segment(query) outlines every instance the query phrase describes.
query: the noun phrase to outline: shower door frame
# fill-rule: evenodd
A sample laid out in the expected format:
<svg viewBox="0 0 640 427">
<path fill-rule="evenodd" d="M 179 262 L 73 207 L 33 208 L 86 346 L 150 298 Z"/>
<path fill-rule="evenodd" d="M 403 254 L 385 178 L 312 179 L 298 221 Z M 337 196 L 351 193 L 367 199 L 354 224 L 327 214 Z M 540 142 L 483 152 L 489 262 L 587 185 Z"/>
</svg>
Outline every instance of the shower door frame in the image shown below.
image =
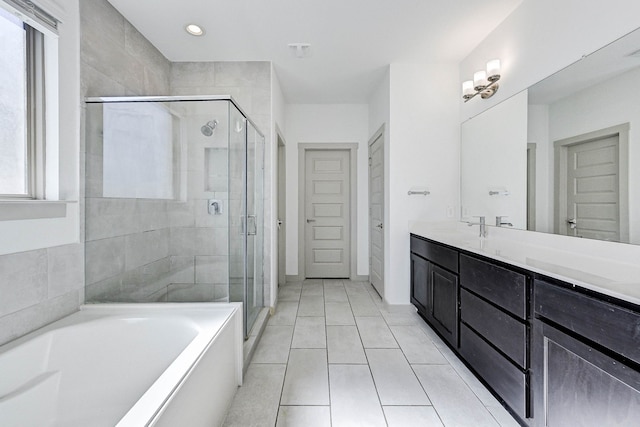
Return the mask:
<svg viewBox="0 0 640 427">
<path fill-rule="evenodd" d="M 247 170 L 248 166 L 247 162 L 248 150 L 248 124 L 251 124 L 252 128 L 260 138 L 255 143 L 262 143 L 262 164 L 259 170 L 263 174 L 262 181 L 262 193 L 261 197 L 263 198 L 262 209 L 263 210 L 261 219 L 263 223 L 262 231 L 263 235 L 262 243 L 263 247 L 261 265 L 264 272 L 264 161 L 266 152 L 265 145 L 266 138 L 255 123 L 230 95 L 182 95 L 178 96 L 128 96 L 106 97 L 85 97 L 85 104 L 132 103 L 138 102 L 143 103 L 166 102 L 227 101 L 240 112 L 245 122 L 244 147 L 244 207 L 245 223 L 243 239 L 243 265 L 244 269 L 243 280 L 243 315 L 244 337 L 247 338 L 250 329 L 248 323 L 248 311 L 246 302 L 248 297 L 248 260 L 247 247 L 248 229 L 247 202 L 249 195 L 247 189 Z M 263 291 L 261 304 L 264 308 L 264 274 L 263 272 L 261 284 Z M 254 288 L 255 286 L 255 276 L 254 278 Z"/>
</svg>

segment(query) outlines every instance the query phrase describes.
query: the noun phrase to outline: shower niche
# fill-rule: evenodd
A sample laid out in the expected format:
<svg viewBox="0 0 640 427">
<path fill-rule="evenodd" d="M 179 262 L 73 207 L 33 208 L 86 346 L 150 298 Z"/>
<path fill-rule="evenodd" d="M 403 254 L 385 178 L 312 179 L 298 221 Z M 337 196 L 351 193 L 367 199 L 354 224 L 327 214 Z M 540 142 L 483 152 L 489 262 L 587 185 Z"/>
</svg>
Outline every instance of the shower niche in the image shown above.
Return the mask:
<svg viewBox="0 0 640 427">
<path fill-rule="evenodd" d="M 86 281 L 85 298 L 88 303 L 117 302 L 244 302 L 246 336 L 264 303 L 263 250 L 264 234 L 263 191 L 264 136 L 229 96 L 210 97 L 148 97 L 88 98 L 86 105 L 85 173 L 85 247 Z"/>
</svg>

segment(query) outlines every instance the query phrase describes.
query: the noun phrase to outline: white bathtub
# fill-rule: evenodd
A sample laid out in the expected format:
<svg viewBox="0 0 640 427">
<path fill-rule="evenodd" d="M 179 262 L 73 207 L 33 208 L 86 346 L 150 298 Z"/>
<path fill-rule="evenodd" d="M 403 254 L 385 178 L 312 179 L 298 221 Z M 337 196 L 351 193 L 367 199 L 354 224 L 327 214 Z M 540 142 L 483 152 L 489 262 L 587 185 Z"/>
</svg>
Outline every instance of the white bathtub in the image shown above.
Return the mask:
<svg viewBox="0 0 640 427">
<path fill-rule="evenodd" d="M 241 304 L 197 303 L 193 304 L 106 304 L 82 306 L 80 311 L 0 348 L 0 427 L 55 426 L 112 427 L 171 426 L 219 426 L 242 379 L 242 317 Z"/>
</svg>

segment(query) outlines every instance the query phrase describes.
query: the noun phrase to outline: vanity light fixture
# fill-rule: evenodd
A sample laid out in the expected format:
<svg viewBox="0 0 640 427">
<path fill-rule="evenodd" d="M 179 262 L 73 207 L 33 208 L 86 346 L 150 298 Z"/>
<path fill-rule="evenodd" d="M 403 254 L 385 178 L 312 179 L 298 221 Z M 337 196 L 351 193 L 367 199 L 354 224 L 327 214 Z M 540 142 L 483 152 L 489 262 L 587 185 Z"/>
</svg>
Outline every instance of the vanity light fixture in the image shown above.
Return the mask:
<svg viewBox="0 0 640 427">
<path fill-rule="evenodd" d="M 205 32 L 203 28 L 196 24 L 192 23 L 185 26 L 185 30 L 190 34 L 194 36 L 203 36 Z"/>
<path fill-rule="evenodd" d="M 462 83 L 463 98 L 466 103 L 468 101 L 477 95 L 480 95 L 482 99 L 488 99 L 496 93 L 499 87 L 498 82 L 500 79 L 500 59 L 496 59 L 488 62 L 486 66 L 486 70 L 477 71 L 474 75 L 473 80 L 466 81 Z"/>
</svg>

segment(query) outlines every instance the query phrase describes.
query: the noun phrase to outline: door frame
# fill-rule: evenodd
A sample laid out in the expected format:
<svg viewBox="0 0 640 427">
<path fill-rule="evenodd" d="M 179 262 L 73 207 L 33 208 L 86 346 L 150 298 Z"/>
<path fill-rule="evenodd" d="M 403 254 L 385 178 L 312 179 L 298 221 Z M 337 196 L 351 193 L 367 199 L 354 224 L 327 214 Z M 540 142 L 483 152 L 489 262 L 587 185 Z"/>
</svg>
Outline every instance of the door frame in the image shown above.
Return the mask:
<svg viewBox="0 0 640 427">
<path fill-rule="evenodd" d="M 372 274 L 371 270 L 372 264 L 371 260 L 372 258 L 371 252 L 372 247 L 371 230 L 371 164 L 371 147 L 379 138 L 383 137 L 382 146 L 382 153 L 383 157 L 382 166 L 383 171 L 382 174 L 383 179 L 382 186 L 382 193 L 383 197 L 382 204 L 382 220 L 383 226 L 386 221 L 385 210 L 385 204 L 386 200 L 385 195 L 385 179 L 386 179 L 384 167 L 385 161 L 385 143 L 384 139 L 385 135 L 385 124 L 383 124 L 373 135 L 368 142 L 368 200 L 368 234 L 369 240 L 368 244 L 369 254 L 369 281 L 371 285 Z M 382 239 L 382 248 L 383 252 L 382 267 L 382 279 L 383 294 L 385 287 L 385 279 L 384 275 L 385 271 L 385 264 L 386 242 L 385 236 L 386 232 L 386 227 L 381 231 Z M 383 300 L 385 295 L 380 295 Z"/>
<path fill-rule="evenodd" d="M 554 225 L 554 234 L 566 234 L 566 224 L 567 210 L 566 206 L 567 194 L 567 166 L 568 148 L 571 146 L 617 135 L 619 144 L 618 149 L 619 184 L 619 210 L 620 242 L 629 243 L 629 132 L 630 126 L 628 122 L 620 125 L 610 127 L 560 140 L 554 141 Z"/>
<path fill-rule="evenodd" d="M 298 160 L 298 274 L 301 280 L 306 279 L 305 251 L 306 249 L 305 234 L 305 228 L 306 172 L 306 151 L 349 151 L 350 175 L 350 247 L 350 280 L 357 280 L 357 272 L 356 268 L 357 264 L 357 157 L 358 143 L 298 143 L 298 150 L 299 155 Z"/>
<path fill-rule="evenodd" d="M 286 212 L 287 201 L 286 194 L 286 142 L 277 127 L 276 132 L 277 144 L 276 151 L 277 161 L 276 186 L 277 190 L 276 211 L 276 250 L 278 262 L 277 263 L 277 286 L 286 284 L 286 229 L 287 225 Z M 284 223 L 280 226 L 277 224 L 280 220 Z"/>
<path fill-rule="evenodd" d="M 537 177 L 537 143 L 527 143 L 527 220 L 526 229 L 530 231 L 536 231 L 536 199 Z"/>
</svg>

